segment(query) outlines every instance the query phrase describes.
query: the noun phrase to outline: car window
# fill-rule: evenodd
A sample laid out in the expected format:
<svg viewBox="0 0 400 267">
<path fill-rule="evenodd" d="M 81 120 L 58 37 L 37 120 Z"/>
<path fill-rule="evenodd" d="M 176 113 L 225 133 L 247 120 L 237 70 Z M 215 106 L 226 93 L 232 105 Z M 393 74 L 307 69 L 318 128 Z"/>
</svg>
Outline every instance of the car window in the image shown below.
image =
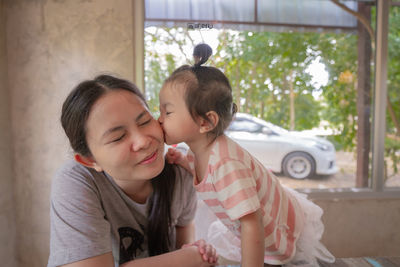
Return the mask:
<svg viewBox="0 0 400 267">
<path fill-rule="evenodd" d="M 230 125 L 228 128 L 228 131 L 237 131 L 256 132 L 260 132 L 262 127 L 262 126 L 254 122 L 247 120 L 234 120 Z"/>
<path fill-rule="evenodd" d="M 280 134 L 285 134 L 289 133 L 289 131 L 276 125 L 269 123 L 265 123 L 269 126 L 265 126 L 269 129 L 275 134 L 279 135 Z"/>
</svg>

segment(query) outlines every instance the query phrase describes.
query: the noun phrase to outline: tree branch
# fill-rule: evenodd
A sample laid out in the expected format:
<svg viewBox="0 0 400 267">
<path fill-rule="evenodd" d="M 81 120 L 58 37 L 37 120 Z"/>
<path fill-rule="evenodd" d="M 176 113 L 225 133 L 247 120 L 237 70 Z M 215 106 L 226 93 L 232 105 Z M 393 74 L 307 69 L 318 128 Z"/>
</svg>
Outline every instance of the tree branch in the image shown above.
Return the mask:
<svg viewBox="0 0 400 267">
<path fill-rule="evenodd" d="M 191 59 L 189 59 L 184 51 L 184 50 L 181 44 L 176 38 L 175 36 L 171 34 L 171 32 L 165 29 L 163 30 L 171 37 L 174 42 L 178 45 L 179 49 L 181 52 L 185 57 L 188 63 L 189 62 L 191 61 Z"/>
</svg>

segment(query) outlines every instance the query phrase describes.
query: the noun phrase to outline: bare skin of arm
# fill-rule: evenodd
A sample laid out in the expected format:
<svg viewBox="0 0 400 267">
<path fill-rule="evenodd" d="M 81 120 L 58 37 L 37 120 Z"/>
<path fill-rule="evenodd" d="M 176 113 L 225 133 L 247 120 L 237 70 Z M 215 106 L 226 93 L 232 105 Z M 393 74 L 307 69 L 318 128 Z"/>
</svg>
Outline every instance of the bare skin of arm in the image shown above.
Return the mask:
<svg viewBox="0 0 400 267">
<path fill-rule="evenodd" d="M 176 229 L 176 247 L 177 249 L 181 248 L 184 244 L 190 244 L 194 242 L 195 241 L 194 236 L 195 238 L 195 227 L 193 222 L 192 222 L 185 226 L 177 226 Z"/>
<path fill-rule="evenodd" d="M 159 266 L 180 266 L 207 267 L 216 262 L 215 250 L 209 245 L 204 245 L 200 246 L 196 245 L 190 246 L 182 246 L 185 244 L 189 244 L 194 243 L 194 223 L 192 222 L 185 226 L 176 228 L 176 240 L 177 248 L 181 248 L 179 250 L 152 257 L 134 260 L 121 265 L 121 267 L 125 267 L 146 266 L 146 267 Z M 63 266 L 67 267 L 114 267 L 114 262 L 112 252 L 83 260 L 66 265 Z M 207 261 L 212 262 L 207 264 Z"/>
<path fill-rule="evenodd" d="M 265 249 L 264 240 L 264 232 L 262 223 L 261 214 L 260 210 L 246 215 L 240 218 L 241 226 L 241 239 L 242 261 L 242 267 L 260 267 L 264 266 L 264 253 Z"/>
<path fill-rule="evenodd" d="M 196 246 L 190 246 L 175 251 L 156 256 L 141 259 L 137 259 L 126 263 L 119 266 L 124 267 L 137 267 L 141 266 L 152 267 L 161 267 L 159 266 L 168 267 L 182 266 L 193 267 L 207 267 L 213 265 L 204 261 Z M 110 252 L 105 254 L 83 260 L 69 264 L 63 266 L 67 267 L 114 267 L 114 263 L 112 253 Z"/>
<path fill-rule="evenodd" d="M 195 227 L 193 222 L 192 222 L 186 226 L 182 227 L 176 226 L 176 248 L 183 248 L 194 245 L 198 248 L 198 252 L 202 255 L 203 261 L 207 261 L 211 264 L 215 264 L 218 260 L 218 256 L 215 249 L 212 245 L 208 244 L 203 240 L 198 240 L 194 242 L 195 232 Z"/>
</svg>

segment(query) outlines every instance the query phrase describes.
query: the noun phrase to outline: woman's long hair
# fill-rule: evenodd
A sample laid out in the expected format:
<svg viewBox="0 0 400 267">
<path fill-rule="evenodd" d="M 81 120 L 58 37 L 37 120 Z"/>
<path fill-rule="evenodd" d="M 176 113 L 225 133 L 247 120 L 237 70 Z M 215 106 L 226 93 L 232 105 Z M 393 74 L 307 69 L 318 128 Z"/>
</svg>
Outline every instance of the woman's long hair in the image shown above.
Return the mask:
<svg viewBox="0 0 400 267">
<path fill-rule="evenodd" d="M 173 189 L 174 189 L 176 173 L 173 166 L 165 161 L 165 166 L 162 172 L 155 178 L 151 180 L 153 187 L 153 195 L 149 203 L 148 225 L 147 232 L 149 248 L 149 255 L 152 256 L 158 255 L 169 251 L 169 247 L 176 244 L 171 244 L 171 240 L 169 238 L 169 234 L 171 223 L 171 210 L 173 194 Z"/>
</svg>

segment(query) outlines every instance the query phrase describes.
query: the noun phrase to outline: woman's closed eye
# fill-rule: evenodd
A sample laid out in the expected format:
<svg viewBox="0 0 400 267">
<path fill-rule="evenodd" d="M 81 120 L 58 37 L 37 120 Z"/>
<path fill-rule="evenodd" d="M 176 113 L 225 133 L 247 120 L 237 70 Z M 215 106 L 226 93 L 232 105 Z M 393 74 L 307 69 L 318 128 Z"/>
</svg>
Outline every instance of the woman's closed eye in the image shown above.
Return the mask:
<svg viewBox="0 0 400 267">
<path fill-rule="evenodd" d="M 139 122 L 138 124 L 139 126 L 143 126 L 151 122 L 152 120 L 152 118 L 149 119 L 142 122 Z"/>
<path fill-rule="evenodd" d="M 123 134 L 118 137 L 113 139 L 108 143 L 115 143 L 121 141 L 125 136 L 125 134 Z"/>
</svg>

